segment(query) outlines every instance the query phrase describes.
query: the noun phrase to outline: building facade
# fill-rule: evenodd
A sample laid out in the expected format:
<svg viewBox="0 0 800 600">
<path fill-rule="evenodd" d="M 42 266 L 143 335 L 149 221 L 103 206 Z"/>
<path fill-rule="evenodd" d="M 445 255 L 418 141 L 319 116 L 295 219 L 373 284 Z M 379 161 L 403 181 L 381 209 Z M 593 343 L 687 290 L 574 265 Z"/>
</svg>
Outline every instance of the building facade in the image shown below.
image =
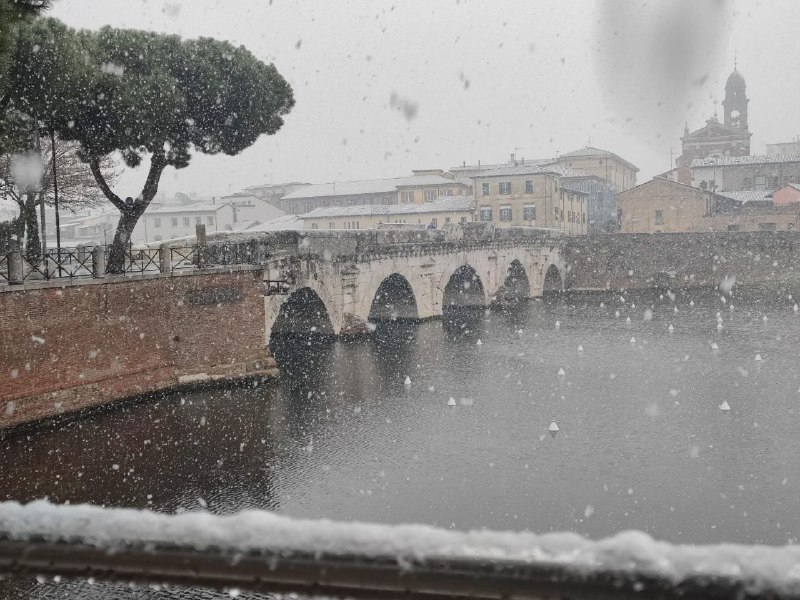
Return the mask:
<svg viewBox="0 0 800 600">
<path fill-rule="evenodd" d="M 587 174 L 596 176 L 612 183 L 619 192 L 635 187 L 637 174 L 639 170 L 636 166 L 612 152 L 593 147 L 587 147 L 560 155 L 555 162 L 565 167 L 582 171 Z"/>
<path fill-rule="evenodd" d="M 441 197 L 468 195 L 470 191 L 469 181 L 455 179 L 452 175 L 440 170 L 413 171 L 413 176 L 400 178 L 337 182 L 322 184 L 313 184 L 297 190 L 283 197 L 280 202 L 281 207 L 286 213 L 303 214 L 318 208 L 342 206 L 386 205 L 405 204 L 420 204 L 433 201 Z"/>
<path fill-rule="evenodd" d="M 634 188 L 618 194 L 617 201 L 619 207 L 620 231 L 624 233 L 665 233 L 715 231 L 772 231 L 797 229 L 800 216 L 800 203 L 777 208 L 771 200 L 740 200 L 707 190 L 661 178 L 657 178 Z"/>
<path fill-rule="evenodd" d="M 580 189 L 562 188 L 560 184 L 559 171 L 533 164 L 520 163 L 508 165 L 479 173 L 473 177 L 473 188 L 476 194 L 476 220 L 493 223 L 498 227 L 526 226 L 558 229 L 568 234 L 585 234 L 588 230 L 588 193 Z"/>
<path fill-rule="evenodd" d="M 473 196 L 445 196 L 429 202 L 386 205 L 366 205 L 322 207 L 298 216 L 304 223 L 303 229 L 373 229 L 390 224 L 413 227 L 438 229 L 449 223 L 465 223 L 473 220 L 475 203 Z"/>
<path fill-rule="evenodd" d="M 151 206 L 142 216 L 136 226 L 132 239 L 134 244 L 158 242 L 195 235 L 197 225 L 204 225 L 208 233 L 219 231 L 229 231 L 234 229 L 233 210 L 230 205 L 200 202 L 183 205 L 163 205 Z"/>
<path fill-rule="evenodd" d="M 555 215 L 560 214 L 561 202 L 557 173 L 546 171 L 534 164 L 512 164 L 479 173 L 472 178 L 476 201 L 476 220 L 495 223 L 497 227 L 525 226 L 555 228 L 560 227 Z"/>
<path fill-rule="evenodd" d="M 790 154 L 788 155 L 763 155 L 732 157 L 719 157 L 693 160 L 690 166 L 690 184 L 705 189 L 722 192 L 735 191 L 772 191 L 791 183 L 800 183 L 800 154 Z"/>
</svg>

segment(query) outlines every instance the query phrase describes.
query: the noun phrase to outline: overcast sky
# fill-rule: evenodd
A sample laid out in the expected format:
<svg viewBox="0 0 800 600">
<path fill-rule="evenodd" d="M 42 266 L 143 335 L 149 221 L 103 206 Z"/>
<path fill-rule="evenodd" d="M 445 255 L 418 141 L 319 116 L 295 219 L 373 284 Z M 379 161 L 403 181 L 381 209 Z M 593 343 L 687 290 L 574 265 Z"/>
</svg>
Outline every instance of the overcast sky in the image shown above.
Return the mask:
<svg viewBox="0 0 800 600">
<path fill-rule="evenodd" d="M 391 1 L 369 0 L 57 0 L 49 13 L 75 27 L 97 28 L 103 25 L 175 33 L 186 37 L 209 36 L 244 45 L 262 60 L 273 62 L 294 88 L 296 105 L 279 134 L 264 137 L 237 157 L 195 155 L 190 167 L 177 171 L 169 167 L 162 178 L 161 191 L 221 195 L 260 183 L 292 181 L 322 182 L 408 175 L 413 168 L 446 168 L 463 162 L 504 162 L 517 147 L 517 157 L 547 157 L 591 144 L 617 153 L 640 167 L 639 182 L 669 168 L 671 148 L 677 158 L 685 120 L 696 130 L 714 113 L 714 99 L 720 101 L 737 52 L 739 69 L 746 78 L 753 153 L 762 153 L 766 143 L 792 140 L 800 131 L 800 114 L 794 106 L 800 79 L 796 65 L 796 25 L 800 20 L 800 3 L 795 0 L 760 2 L 728 0 L 518 0 L 413 0 Z M 144 175 L 128 170 L 116 188 L 123 195 L 138 194 Z"/>
</svg>

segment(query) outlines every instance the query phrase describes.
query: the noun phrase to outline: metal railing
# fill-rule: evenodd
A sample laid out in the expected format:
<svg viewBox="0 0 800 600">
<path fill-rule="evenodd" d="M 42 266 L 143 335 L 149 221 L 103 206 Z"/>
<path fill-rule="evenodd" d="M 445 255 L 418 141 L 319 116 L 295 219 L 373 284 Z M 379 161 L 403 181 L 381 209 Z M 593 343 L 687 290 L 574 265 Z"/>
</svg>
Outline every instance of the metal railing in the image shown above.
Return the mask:
<svg viewBox="0 0 800 600">
<path fill-rule="evenodd" d="M 294 520 L 255 510 L 224 517 L 203 514 L 165 515 L 139 511 L 81 506 L 55 506 L 38 502 L 28 506 L 0 502 L 0 573 L 35 576 L 55 576 L 267 592 L 360 598 L 411 598 L 425 600 L 444 597 L 490 599 L 668 599 L 695 600 L 800 598 L 800 578 L 794 575 L 800 560 L 799 546 L 678 546 L 654 541 L 643 534 L 629 534 L 595 542 L 573 535 L 450 531 L 421 526 L 395 526 Z"/>
<path fill-rule="evenodd" d="M 264 264 L 269 254 L 265 244 L 255 240 L 244 242 L 227 242 L 185 246 L 172 246 L 164 245 L 158 248 L 127 248 L 124 255 L 123 274 L 168 273 L 178 270 L 199 269 L 210 267 L 255 264 Z M 17 284 L 35 281 L 46 281 L 62 279 L 91 278 L 105 277 L 111 246 L 93 246 L 47 251 L 40 261 L 29 261 L 16 246 L 7 254 L 0 256 L 0 285 Z"/>
</svg>

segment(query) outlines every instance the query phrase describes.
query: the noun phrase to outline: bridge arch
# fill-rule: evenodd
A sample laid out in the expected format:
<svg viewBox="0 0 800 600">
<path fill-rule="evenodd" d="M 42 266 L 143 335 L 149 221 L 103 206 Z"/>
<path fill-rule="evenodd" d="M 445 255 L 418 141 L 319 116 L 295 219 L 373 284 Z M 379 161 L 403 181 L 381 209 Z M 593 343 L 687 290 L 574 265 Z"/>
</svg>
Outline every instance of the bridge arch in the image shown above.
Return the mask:
<svg viewBox="0 0 800 600">
<path fill-rule="evenodd" d="M 476 270 L 468 264 L 463 264 L 454 270 L 449 276 L 443 291 L 442 304 L 441 303 L 443 313 L 456 308 L 481 308 L 487 305 L 486 290 Z"/>
<path fill-rule="evenodd" d="M 294 291 L 282 301 L 269 331 L 270 341 L 278 336 L 287 337 L 313 337 L 332 336 L 336 333 L 328 307 L 318 292 L 310 287 L 303 287 Z"/>
<path fill-rule="evenodd" d="M 515 304 L 530 297 L 532 287 L 527 271 L 522 262 L 519 258 L 512 258 L 504 272 L 505 276 L 502 285 L 495 296 L 494 301 L 499 304 Z"/>
<path fill-rule="evenodd" d="M 416 295 L 408 279 L 399 273 L 395 272 L 384 278 L 378 286 L 372 299 L 367 318 L 370 322 L 416 319 L 420 318 Z"/>
<path fill-rule="evenodd" d="M 564 281 L 561 273 L 558 267 L 554 264 L 550 264 L 545 273 L 545 276 L 543 282 L 543 296 L 550 296 L 559 294 L 564 291 Z"/>
</svg>

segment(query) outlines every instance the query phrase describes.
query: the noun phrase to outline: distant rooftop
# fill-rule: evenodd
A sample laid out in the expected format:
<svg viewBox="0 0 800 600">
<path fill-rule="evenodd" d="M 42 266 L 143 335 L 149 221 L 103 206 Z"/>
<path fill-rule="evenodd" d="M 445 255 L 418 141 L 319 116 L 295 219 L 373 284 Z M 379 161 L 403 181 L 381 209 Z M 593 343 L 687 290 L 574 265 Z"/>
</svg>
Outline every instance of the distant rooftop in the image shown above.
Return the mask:
<svg viewBox="0 0 800 600">
<path fill-rule="evenodd" d="M 297 215 L 287 214 L 276 218 L 253 226 L 247 229 L 247 232 L 283 231 L 288 230 L 300 230 L 304 228 L 302 220 Z"/>
<path fill-rule="evenodd" d="M 395 192 L 399 187 L 410 186 L 443 185 L 456 183 L 453 179 L 437 175 L 421 175 L 415 176 L 396 178 L 353 181 L 346 181 L 318 184 L 312 184 L 286 195 L 281 199 L 299 199 L 332 196 L 341 196 L 367 194 L 378 194 Z"/>
<path fill-rule="evenodd" d="M 161 205 L 154 207 L 147 211 L 148 214 L 171 214 L 186 213 L 209 212 L 214 212 L 227 206 L 226 204 L 198 203 L 192 203 L 194 204 L 178 205 Z"/>
<path fill-rule="evenodd" d="M 691 167 L 727 166 L 743 164 L 758 164 L 779 163 L 800 162 L 800 153 L 792 153 L 790 154 L 758 155 L 731 157 L 723 157 L 694 159 L 691 164 Z"/>
<path fill-rule="evenodd" d="M 549 166 L 544 166 L 540 163 L 526 162 L 525 163 L 509 164 L 502 165 L 491 170 L 483 171 L 475 175 L 476 178 L 486 177 L 537 174 L 541 174 L 553 172 Z"/>
<path fill-rule="evenodd" d="M 474 196 L 443 196 L 434 201 L 416 204 L 382 205 L 368 205 L 320 207 L 298 217 L 305 219 L 336 217 L 351 217 L 365 216 L 415 214 L 454 211 L 471 211 L 474 207 Z"/>
<path fill-rule="evenodd" d="M 772 191 L 768 190 L 762 190 L 758 191 L 718 191 L 717 194 L 737 201 L 738 202 L 743 203 L 759 201 L 771 201 Z"/>
<path fill-rule="evenodd" d="M 581 149 L 561 154 L 559 157 L 560 159 L 567 158 L 598 157 L 614 157 L 625 163 L 637 172 L 639 171 L 638 167 L 614 153 L 609 151 L 589 146 L 587 146 Z"/>
</svg>

